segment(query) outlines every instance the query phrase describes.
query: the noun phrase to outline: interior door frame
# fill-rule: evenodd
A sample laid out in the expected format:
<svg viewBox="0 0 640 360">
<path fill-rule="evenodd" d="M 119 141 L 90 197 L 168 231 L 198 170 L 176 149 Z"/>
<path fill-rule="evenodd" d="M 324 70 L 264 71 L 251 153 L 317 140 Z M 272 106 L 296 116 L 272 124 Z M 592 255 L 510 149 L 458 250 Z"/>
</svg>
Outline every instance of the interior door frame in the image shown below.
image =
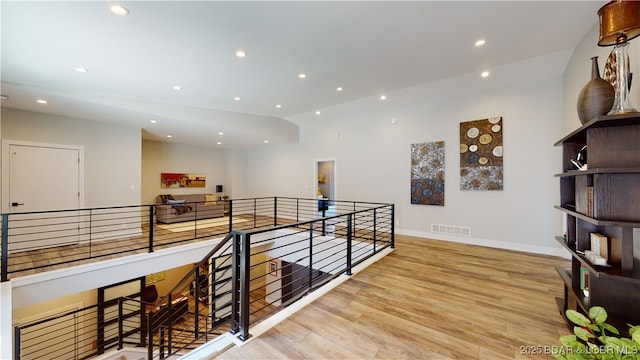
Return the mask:
<svg viewBox="0 0 640 360">
<path fill-rule="evenodd" d="M 318 180 L 318 169 L 319 163 L 328 162 L 333 162 L 333 181 L 331 185 L 333 189 L 334 198 L 330 200 L 338 200 L 337 172 L 337 158 L 319 158 L 314 160 L 314 167 L 313 171 L 314 177 L 312 184 L 314 184 L 313 189 L 312 187 L 313 194 L 312 198 L 317 198 Z"/>
<path fill-rule="evenodd" d="M 10 158 L 10 152 L 9 150 L 11 145 L 41 147 L 61 149 L 69 149 L 78 151 L 79 161 L 78 175 L 79 195 L 78 200 L 79 208 L 84 208 L 85 200 L 85 163 L 84 146 L 78 145 L 71 145 L 36 142 L 16 140 L 2 140 L 1 169 L 1 175 L 0 208 L 3 214 L 10 212 L 9 208 L 10 188 L 9 180 Z"/>
</svg>

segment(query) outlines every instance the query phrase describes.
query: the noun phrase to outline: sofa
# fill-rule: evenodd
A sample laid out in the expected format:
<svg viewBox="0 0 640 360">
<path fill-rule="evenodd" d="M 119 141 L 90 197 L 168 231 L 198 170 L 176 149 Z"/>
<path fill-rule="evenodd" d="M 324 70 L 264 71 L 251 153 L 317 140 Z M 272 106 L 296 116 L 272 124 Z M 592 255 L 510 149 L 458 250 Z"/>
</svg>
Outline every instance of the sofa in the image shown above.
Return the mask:
<svg viewBox="0 0 640 360">
<path fill-rule="evenodd" d="M 217 203 L 217 197 L 212 194 L 197 194 L 175 195 L 163 194 L 157 196 L 155 208 L 157 222 L 166 224 L 187 221 L 199 220 L 224 216 L 224 203 Z"/>
</svg>

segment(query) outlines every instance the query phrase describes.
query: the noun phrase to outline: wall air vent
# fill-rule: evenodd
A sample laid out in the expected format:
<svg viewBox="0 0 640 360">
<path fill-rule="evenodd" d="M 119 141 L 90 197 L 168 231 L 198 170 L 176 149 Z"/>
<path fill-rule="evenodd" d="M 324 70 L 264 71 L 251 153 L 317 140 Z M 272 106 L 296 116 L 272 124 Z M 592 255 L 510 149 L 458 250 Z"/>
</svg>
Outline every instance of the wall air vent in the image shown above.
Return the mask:
<svg viewBox="0 0 640 360">
<path fill-rule="evenodd" d="M 471 228 L 467 227 L 447 225 L 437 224 L 431 224 L 431 232 L 436 233 L 453 235 L 462 236 L 467 236 L 467 237 L 471 236 Z"/>
</svg>

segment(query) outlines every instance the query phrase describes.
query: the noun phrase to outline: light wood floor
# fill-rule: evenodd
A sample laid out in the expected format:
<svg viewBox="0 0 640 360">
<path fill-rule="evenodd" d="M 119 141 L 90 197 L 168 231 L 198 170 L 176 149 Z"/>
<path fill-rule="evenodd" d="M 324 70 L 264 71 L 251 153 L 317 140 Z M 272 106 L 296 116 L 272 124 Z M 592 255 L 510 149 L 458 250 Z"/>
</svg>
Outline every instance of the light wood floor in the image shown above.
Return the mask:
<svg viewBox="0 0 640 360">
<path fill-rule="evenodd" d="M 396 235 L 396 250 L 271 329 L 240 347 L 234 347 L 217 356 L 217 359 L 511 359 L 553 359 L 545 353 L 545 347 L 559 346 L 558 337 L 569 332 L 556 306 L 555 297 L 562 296 L 563 284 L 554 267 L 558 265 L 569 265 L 568 261 L 559 258 Z M 526 355 L 541 351 L 543 355 Z"/>
</svg>

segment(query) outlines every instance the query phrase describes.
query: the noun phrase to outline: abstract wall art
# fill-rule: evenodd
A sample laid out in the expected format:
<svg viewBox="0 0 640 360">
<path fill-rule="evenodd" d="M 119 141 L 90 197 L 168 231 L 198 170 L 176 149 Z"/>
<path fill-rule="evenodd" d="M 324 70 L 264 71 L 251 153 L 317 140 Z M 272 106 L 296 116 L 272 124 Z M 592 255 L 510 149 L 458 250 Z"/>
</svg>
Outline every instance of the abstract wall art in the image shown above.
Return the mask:
<svg viewBox="0 0 640 360">
<path fill-rule="evenodd" d="M 168 188 L 191 187 L 205 187 L 206 177 L 204 174 L 173 173 L 161 173 L 161 188 Z"/>
<path fill-rule="evenodd" d="M 460 190 L 503 190 L 503 122 L 502 117 L 493 117 L 491 118 L 460 123 Z"/>
<path fill-rule="evenodd" d="M 438 141 L 436 142 L 419 143 L 411 145 L 411 186 L 410 188 L 411 204 L 431 205 L 444 206 L 445 174 L 445 145 L 444 141 Z"/>
</svg>

